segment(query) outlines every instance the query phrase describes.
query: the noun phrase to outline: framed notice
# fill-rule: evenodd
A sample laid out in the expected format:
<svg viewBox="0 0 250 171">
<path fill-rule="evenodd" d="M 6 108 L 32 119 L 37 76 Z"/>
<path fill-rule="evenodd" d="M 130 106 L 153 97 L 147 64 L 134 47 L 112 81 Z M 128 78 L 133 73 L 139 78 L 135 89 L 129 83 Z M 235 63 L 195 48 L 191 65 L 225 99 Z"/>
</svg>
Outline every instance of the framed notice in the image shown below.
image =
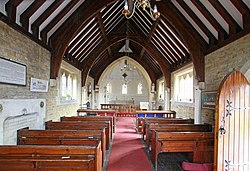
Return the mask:
<svg viewBox="0 0 250 171">
<path fill-rule="evenodd" d="M 27 70 L 26 65 L 20 63 L 7 59 L 0 57 L 0 83 L 9 84 L 25 86 L 26 84 L 26 75 Z"/>
<path fill-rule="evenodd" d="M 30 91 L 39 92 L 48 92 L 48 81 L 46 80 L 39 79 L 35 78 L 31 78 L 30 87 Z"/>
<path fill-rule="evenodd" d="M 204 91 L 203 93 L 202 91 L 201 100 L 202 104 L 202 108 L 215 109 L 216 105 L 216 98 L 217 92 L 213 91 L 209 92 L 211 91 L 208 92 Z"/>
</svg>

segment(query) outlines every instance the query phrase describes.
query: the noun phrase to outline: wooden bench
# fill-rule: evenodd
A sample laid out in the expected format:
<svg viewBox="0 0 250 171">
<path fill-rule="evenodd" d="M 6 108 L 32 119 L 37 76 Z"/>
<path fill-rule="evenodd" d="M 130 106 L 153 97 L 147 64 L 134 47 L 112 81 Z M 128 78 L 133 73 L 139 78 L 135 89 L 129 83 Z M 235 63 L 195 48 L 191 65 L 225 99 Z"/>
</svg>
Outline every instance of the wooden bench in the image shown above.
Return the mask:
<svg viewBox="0 0 250 171">
<path fill-rule="evenodd" d="M 84 121 L 80 122 L 76 121 L 68 121 L 56 122 L 48 121 L 46 122 L 45 123 L 45 128 L 48 130 L 100 130 L 105 129 L 106 141 L 106 149 L 108 150 L 110 146 L 111 140 L 111 131 L 113 131 L 109 129 L 109 123 L 108 121 L 98 122 L 90 122 Z"/>
<path fill-rule="evenodd" d="M 153 118 L 151 117 L 156 118 L 176 118 L 176 112 L 174 111 L 155 110 L 145 110 L 147 111 L 141 110 L 137 110 L 136 113 L 136 124 L 137 132 L 140 133 L 141 133 L 142 129 L 142 120 L 144 120 L 146 118 Z"/>
<path fill-rule="evenodd" d="M 194 122 L 194 120 L 193 119 L 189 119 L 175 118 L 144 118 L 146 119 L 142 120 L 142 137 L 144 140 L 146 132 L 147 127 L 146 129 L 147 124 L 155 123 L 158 124 L 163 123 L 168 124 L 172 123 L 170 124 L 193 124 Z"/>
<path fill-rule="evenodd" d="M 147 124 L 146 133 L 146 147 L 149 148 L 150 146 L 151 140 L 151 136 L 152 130 L 155 130 L 159 132 L 212 132 L 212 125 L 208 124 L 158 124 L 150 123 L 152 124 Z"/>
<path fill-rule="evenodd" d="M 77 115 L 80 116 L 81 116 L 81 113 L 97 113 L 95 114 L 99 117 L 104 117 L 102 116 L 106 117 L 109 116 L 107 117 L 112 117 L 113 123 L 113 132 L 115 132 L 116 128 L 116 119 L 117 111 L 115 110 L 109 110 L 93 109 L 78 109 L 77 111 Z"/>
<path fill-rule="evenodd" d="M 102 154 L 103 159 L 105 159 L 106 139 L 105 132 L 104 128 L 103 130 L 79 130 L 81 131 L 75 130 L 33 130 L 25 129 L 21 129 L 17 131 L 17 144 L 20 144 L 22 139 L 28 138 L 32 138 L 51 139 L 101 139 L 101 146 Z"/>
<path fill-rule="evenodd" d="M 56 139 L 38 138 L 30 138 L 24 137 L 19 139 L 19 145 L 72 145 L 79 146 L 77 145 L 84 146 L 88 146 L 99 145 L 97 144 L 101 143 L 101 139 L 66 139 L 54 138 Z M 106 153 L 105 148 L 100 150 L 102 150 L 102 156 L 105 156 Z M 104 157 L 102 157 L 102 164 L 104 164 Z"/>
<path fill-rule="evenodd" d="M 102 165 L 101 142 L 96 145 L 90 146 L 47 146 L 31 145 L 5 146 L 0 146 L 0 165 L 1 171 L 66 171 L 70 170 L 87 171 L 102 171 Z"/>
<path fill-rule="evenodd" d="M 191 162 L 200 163 L 212 163 L 213 161 L 214 136 L 214 133 L 210 132 L 159 132 L 155 130 L 152 130 L 152 134 L 151 157 L 153 163 L 155 167 L 157 170 L 157 166 L 158 154 L 162 152 L 190 152 L 194 155 Z"/>
<path fill-rule="evenodd" d="M 61 117 L 60 120 L 63 121 L 85 121 L 92 122 L 90 121 L 95 122 L 105 122 L 103 121 L 109 122 L 109 128 L 107 129 L 113 130 L 114 128 L 113 118 L 112 117 L 104 116 L 75 116 L 71 117 Z M 113 131 L 111 131 L 111 137 L 113 137 Z"/>
</svg>

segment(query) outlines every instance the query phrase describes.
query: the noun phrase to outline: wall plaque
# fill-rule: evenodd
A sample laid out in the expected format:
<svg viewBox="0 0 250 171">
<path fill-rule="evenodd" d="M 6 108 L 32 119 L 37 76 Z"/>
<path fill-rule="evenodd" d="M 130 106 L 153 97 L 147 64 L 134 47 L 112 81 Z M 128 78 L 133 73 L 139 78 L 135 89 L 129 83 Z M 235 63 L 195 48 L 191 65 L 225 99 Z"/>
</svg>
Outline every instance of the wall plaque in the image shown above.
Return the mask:
<svg viewBox="0 0 250 171">
<path fill-rule="evenodd" d="M 20 85 L 25 86 L 26 84 L 26 75 L 27 70 L 26 65 L 20 63 L 7 59 L 0 57 L 0 83 L 11 84 L 16 85 Z"/>
</svg>

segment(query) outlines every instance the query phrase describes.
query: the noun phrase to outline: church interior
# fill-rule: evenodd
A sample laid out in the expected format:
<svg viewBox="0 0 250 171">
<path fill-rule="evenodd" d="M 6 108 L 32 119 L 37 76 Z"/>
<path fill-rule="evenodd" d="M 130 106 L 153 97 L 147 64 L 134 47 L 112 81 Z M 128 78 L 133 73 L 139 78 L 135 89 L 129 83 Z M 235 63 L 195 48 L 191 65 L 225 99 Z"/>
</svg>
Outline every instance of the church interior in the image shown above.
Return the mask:
<svg viewBox="0 0 250 171">
<path fill-rule="evenodd" d="M 70 170 L 89 171 L 176 171 L 180 170 L 215 171 L 241 171 L 250 170 L 250 56 L 250 0 L 84 0 L 2 0 L 0 4 L 0 171 L 66 171 Z"/>
</svg>

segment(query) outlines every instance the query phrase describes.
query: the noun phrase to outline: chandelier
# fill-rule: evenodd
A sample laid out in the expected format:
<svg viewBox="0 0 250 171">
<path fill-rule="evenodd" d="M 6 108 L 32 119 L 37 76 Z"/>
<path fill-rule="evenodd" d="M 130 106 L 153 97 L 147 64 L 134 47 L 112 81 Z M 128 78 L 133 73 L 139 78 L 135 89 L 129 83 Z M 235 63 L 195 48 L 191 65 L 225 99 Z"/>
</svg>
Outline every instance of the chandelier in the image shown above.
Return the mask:
<svg viewBox="0 0 250 171">
<path fill-rule="evenodd" d="M 126 73 L 130 71 L 132 71 L 136 69 L 136 67 L 129 64 L 128 63 L 127 59 L 125 59 L 124 64 L 124 65 L 125 66 L 121 67 L 121 71 L 124 73 Z"/>
<path fill-rule="evenodd" d="M 157 7 L 155 4 L 153 10 L 150 3 L 150 0 L 135 0 L 135 1 L 133 5 L 132 11 L 130 11 L 129 7 L 128 2 L 129 1 L 125 0 L 125 3 L 124 8 L 122 12 L 123 15 L 124 13 L 124 16 L 128 19 L 132 18 L 133 14 L 134 16 L 135 8 L 139 8 L 141 7 L 153 20 L 157 20 L 155 19 L 159 18 L 160 14 L 157 9 Z M 133 0 L 129 0 L 131 1 Z"/>
</svg>

